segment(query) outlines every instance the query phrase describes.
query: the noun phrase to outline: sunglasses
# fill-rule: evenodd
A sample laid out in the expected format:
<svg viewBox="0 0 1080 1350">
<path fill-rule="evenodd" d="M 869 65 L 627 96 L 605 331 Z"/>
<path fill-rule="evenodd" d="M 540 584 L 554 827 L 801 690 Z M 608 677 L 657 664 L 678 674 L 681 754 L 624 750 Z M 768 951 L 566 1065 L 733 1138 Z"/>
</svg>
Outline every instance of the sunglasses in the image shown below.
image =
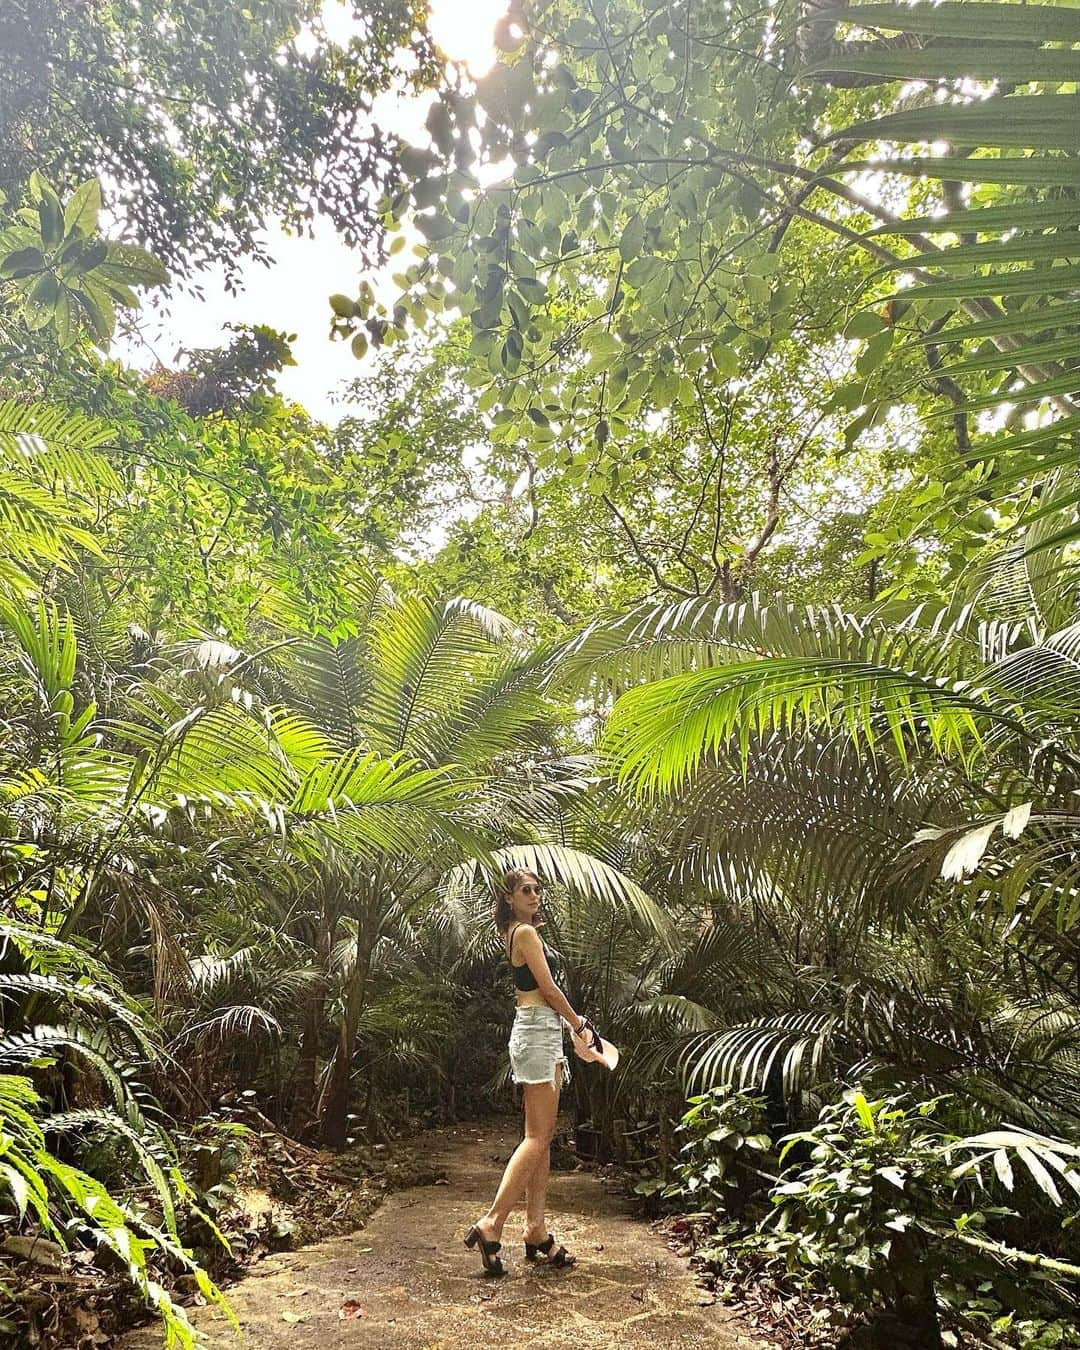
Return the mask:
<svg viewBox="0 0 1080 1350">
<path fill-rule="evenodd" d="M 540 896 L 542 892 L 542 888 L 538 885 L 534 885 L 530 883 L 525 883 L 518 888 L 522 894 Z"/>
</svg>

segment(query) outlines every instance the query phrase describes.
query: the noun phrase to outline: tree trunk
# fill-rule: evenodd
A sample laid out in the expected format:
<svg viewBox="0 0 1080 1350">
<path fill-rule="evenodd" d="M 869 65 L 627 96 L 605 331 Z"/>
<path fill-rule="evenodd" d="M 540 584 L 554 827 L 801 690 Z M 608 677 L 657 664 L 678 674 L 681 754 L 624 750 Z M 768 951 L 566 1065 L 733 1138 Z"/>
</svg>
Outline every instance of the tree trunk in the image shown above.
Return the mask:
<svg viewBox="0 0 1080 1350">
<path fill-rule="evenodd" d="M 669 1181 L 674 1139 L 674 1125 L 666 1099 L 661 1098 L 659 1110 L 658 1157 L 658 1167 L 661 1178 L 665 1181 Z"/>
<path fill-rule="evenodd" d="M 365 1000 L 371 953 L 370 947 L 358 944 L 357 957 L 347 995 L 331 1072 L 320 1106 L 321 1127 L 320 1132 L 321 1142 L 330 1148 L 341 1149 L 346 1146 L 353 1055 Z"/>
<path fill-rule="evenodd" d="M 294 1073 L 293 1096 L 289 1124 L 289 1132 L 293 1137 L 300 1138 L 309 1130 L 316 1118 L 315 1107 L 318 1050 L 321 1034 L 325 997 L 321 989 L 309 998 L 305 1012 L 298 1059 Z"/>
<path fill-rule="evenodd" d="M 351 1073 L 351 1056 L 342 1055 L 340 1045 L 333 1066 L 331 1078 L 323 1103 L 320 1142 L 328 1148 L 338 1150 L 345 1149 L 347 1138 L 347 1122 Z"/>
</svg>

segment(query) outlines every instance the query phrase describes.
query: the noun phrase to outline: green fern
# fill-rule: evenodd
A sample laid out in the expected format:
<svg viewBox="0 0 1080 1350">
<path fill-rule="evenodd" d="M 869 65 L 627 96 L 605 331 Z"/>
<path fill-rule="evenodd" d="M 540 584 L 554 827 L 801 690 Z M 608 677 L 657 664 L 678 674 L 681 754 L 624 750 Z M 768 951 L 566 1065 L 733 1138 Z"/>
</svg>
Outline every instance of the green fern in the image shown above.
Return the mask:
<svg viewBox="0 0 1080 1350">
<path fill-rule="evenodd" d="M 91 529 L 97 502 L 119 486 L 115 472 L 100 450 L 112 440 L 111 430 L 100 422 L 59 409 L 0 401 L 0 530 L 5 544 L 0 562 L 0 584 L 20 594 L 27 592 L 40 572 L 55 567 L 70 569 L 80 552 L 100 556 L 100 544 Z"/>
<path fill-rule="evenodd" d="M 188 1196 L 167 1134 L 146 1118 L 147 1098 L 139 1080 L 147 1059 L 158 1058 L 160 1050 L 142 1015 L 95 957 L 75 944 L 36 926 L 6 917 L 0 921 L 0 1117 L 0 1213 L 19 1225 L 28 1221 L 66 1248 L 71 1231 L 92 1244 L 105 1246 L 121 1258 L 138 1290 L 161 1318 L 169 1344 L 194 1348 L 194 1333 L 183 1311 L 175 1306 L 152 1272 L 152 1261 L 178 1262 L 193 1273 L 208 1298 L 224 1303 L 218 1290 L 181 1246 L 177 1230 L 175 1196 Z M 77 1147 L 97 1136 L 108 1135 L 133 1156 L 156 1197 L 163 1219 L 162 1230 L 152 1227 L 87 1171 L 60 1160 L 47 1146 L 46 1133 L 68 1135 Z M 64 1057 L 91 1073 L 112 1098 L 112 1110 L 98 1107 L 49 1112 L 24 1067 L 39 1073 Z M 62 1008 L 80 1020 L 57 1026 L 39 1019 Z"/>
</svg>

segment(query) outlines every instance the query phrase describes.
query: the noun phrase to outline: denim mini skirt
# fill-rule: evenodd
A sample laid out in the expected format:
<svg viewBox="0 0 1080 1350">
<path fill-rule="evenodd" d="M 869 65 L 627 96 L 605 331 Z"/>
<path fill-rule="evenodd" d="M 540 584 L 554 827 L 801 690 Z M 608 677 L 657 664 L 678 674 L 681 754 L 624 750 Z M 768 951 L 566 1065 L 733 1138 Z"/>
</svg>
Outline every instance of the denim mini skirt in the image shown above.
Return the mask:
<svg viewBox="0 0 1080 1350">
<path fill-rule="evenodd" d="M 513 1083 L 518 1084 L 552 1083 L 556 1087 L 565 1086 L 570 1080 L 569 1063 L 563 1048 L 563 1024 L 561 1016 L 547 1005 L 517 1007 L 509 1041 L 509 1051 Z"/>
</svg>

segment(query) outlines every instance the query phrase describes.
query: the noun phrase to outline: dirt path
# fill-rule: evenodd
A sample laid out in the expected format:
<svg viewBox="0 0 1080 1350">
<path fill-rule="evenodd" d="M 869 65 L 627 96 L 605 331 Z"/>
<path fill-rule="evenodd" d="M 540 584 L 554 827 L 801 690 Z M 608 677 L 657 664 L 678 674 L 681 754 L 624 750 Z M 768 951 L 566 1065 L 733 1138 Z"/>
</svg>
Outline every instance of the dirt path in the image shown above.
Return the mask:
<svg viewBox="0 0 1080 1350">
<path fill-rule="evenodd" d="M 595 1346 L 635 1350 L 701 1347 L 724 1350 L 761 1344 L 734 1330 L 729 1312 L 719 1306 L 705 1306 L 686 1266 L 646 1225 L 630 1217 L 626 1204 L 589 1173 L 552 1173 L 550 1193 L 552 1228 L 580 1260 L 575 1270 L 564 1272 L 527 1266 L 519 1241 L 520 1215 L 513 1215 L 504 1233 L 504 1256 L 510 1273 L 499 1281 L 484 1276 L 478 1258 L 464 1248 L 460 1235 L 491 1199 L 504 1161 L 518 1140 L 512 1128 L 460 1126 L 431 1134 L 431 1157 L 445 1169 L 446 1183 L 414 1188 L 390 1196 L 362 1231 L 297 1251 L 270 1256 L 228 1294 L 244 1331 L 244 1350 L 478 1350 L 498 1344 L 513 1350 L 594 1350 Z M 216 1310 L 200 1309 L 195 1316 L 211 1350 L 236 1350 L 237 1340 Z M 156 1330 L 145 1328 L 121 1340 L 121 1350 L 148 1350 L 161 1344 Z"/>
</svg>

